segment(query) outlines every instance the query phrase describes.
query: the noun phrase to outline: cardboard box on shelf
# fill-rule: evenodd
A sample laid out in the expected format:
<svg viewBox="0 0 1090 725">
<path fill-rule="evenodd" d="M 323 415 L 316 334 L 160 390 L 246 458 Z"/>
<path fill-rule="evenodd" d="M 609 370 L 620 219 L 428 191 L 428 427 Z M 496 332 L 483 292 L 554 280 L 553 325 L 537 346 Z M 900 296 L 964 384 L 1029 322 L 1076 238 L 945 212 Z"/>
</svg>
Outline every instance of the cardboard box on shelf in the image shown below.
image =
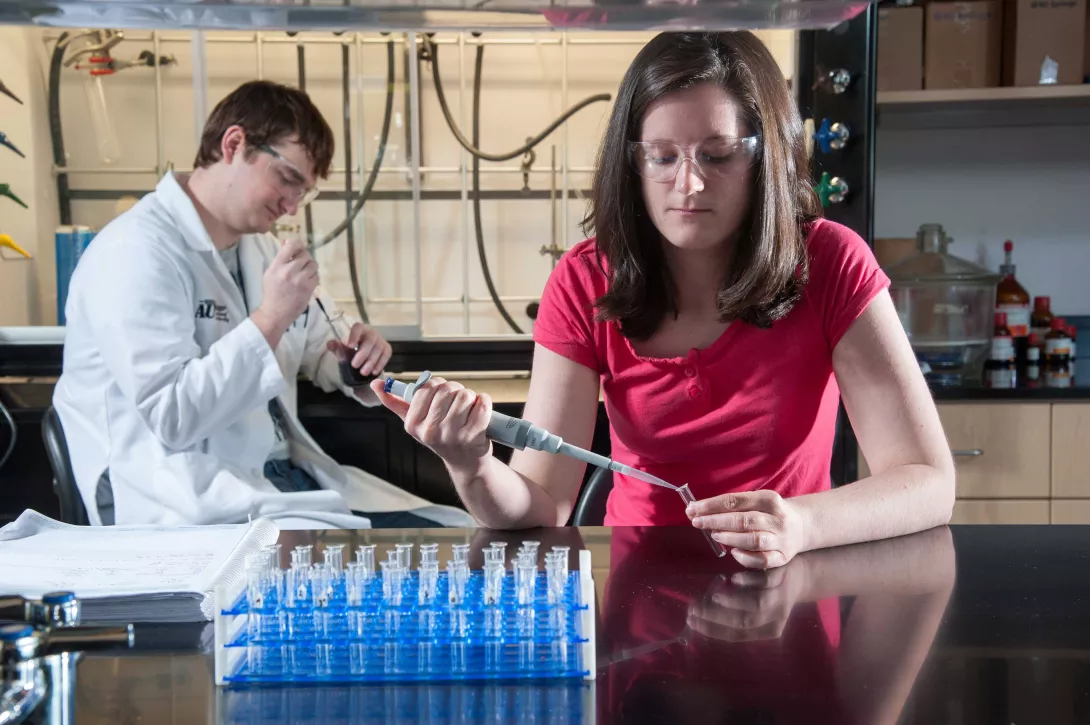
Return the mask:
<svg viewBox="0 0 1090 725">
<path fill-rule="evenodd" d="M 1085 71 L 1084 59 L 1087 28 L 1086 0 L 1007 0 L 1004 7 L 1004 41 L 1003 84 L 1010 86 L 1030 86 L 1048 84 L 1082 84 Z"/>
<path fill-rule="evenodd" d="M 1003 5 L 999 0 L 978 0 L 971 2 L 933 2 L 926 5 L 925 40 L 925 89 L 977 88 L 995 87 L 999 85 L 1001 67 L 1000 60 Z"/>
<path fill-rule="evenodd" d="M 921 90 L 923 83 L 923 7 L 880 8 L 878 12 L 877 69 L 877 88 L 878 92 L 887 91 Z"/>
</svg>

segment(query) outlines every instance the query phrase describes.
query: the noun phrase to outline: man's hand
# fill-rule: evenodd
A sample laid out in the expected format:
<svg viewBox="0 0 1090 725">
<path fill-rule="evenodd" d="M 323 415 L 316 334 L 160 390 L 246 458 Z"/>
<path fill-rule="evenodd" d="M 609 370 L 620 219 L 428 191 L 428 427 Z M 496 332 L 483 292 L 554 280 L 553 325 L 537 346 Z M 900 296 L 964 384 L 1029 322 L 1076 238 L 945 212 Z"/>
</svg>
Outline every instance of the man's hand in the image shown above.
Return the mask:
<svg viewBox="0 0 1090 725">
<path fill-rule="evenodd" d="M 283 245 L 264 273 L 262 303 L 250 316 L 262 332 L 272 348 L 276 347 L 284 332 L 308 306 L 318 284 L 318 267 L 302 242 L 296 239 L 289 239 Z"/>
<path fill-rule="evenodd" d="M 802 550 L 808 537 L 806 516 L 798 505 L 770 490 L 753 491 L 725 494 L 689 504 L 686 511 L 695 528 L 708 530 L 714 540 L 731 549 L 732 556 L 746 568 L 766 569 L 785 565 Z"/>
<path fill-rule="evenodd" d="M 350 355 L 352 367 L 358 369 L 363 376 L 378 375 L 383 371 L 392 354 L 392 347 L 374 328 L 357 322 L 352 328 L 347 339 L 343 341 L 332 340 L 327 344 L 328 349 L 336 354 L 339 359 L 347 359 Z"/>
</svg>

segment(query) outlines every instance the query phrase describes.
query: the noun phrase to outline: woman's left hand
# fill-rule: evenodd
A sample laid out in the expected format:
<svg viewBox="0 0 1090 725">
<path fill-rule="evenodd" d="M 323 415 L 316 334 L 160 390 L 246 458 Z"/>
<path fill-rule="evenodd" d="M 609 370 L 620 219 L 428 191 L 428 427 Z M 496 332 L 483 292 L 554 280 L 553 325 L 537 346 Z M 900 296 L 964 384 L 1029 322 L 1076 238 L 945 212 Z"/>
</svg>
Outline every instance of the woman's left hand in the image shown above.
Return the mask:
<svg viewBox="0 0 1090 725">
<path fill-rule="evenodd" d="M 755 569 L 766 569 L 785 565 L 804 548 L 807 537 L 807 522 L 803 512 L 797 504 L 769 489 L 725 494 L 691 503 L 686 511 L 695 528 L 709 531 L 713 539 L 731 550 L 732 556 L 745 567 Z"/>
</svg>

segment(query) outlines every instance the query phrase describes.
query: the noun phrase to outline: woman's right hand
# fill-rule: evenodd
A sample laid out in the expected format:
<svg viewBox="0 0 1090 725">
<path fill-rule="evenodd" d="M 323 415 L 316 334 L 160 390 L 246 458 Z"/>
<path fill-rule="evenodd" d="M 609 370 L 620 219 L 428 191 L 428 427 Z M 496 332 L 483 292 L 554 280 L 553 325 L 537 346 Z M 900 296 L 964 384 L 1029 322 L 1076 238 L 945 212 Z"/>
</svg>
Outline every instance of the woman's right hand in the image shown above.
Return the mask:
<svg viewBox="0 0 1090 725">
<path fill-rule="evenodd" d="M 472 392 L 459 383 L 434 376 L 414 392 L 411 403 L 384 392 L 384 379 L 376 379 L 369 385 L 381 403 L 404 420 L 405 429 L 410 435 L 442 458 L 451 469 L 471 476 L 480 469 L 492 450 L 491 442 L 485 435 L 492 410 L 492 403 L 488 395 Z"/>
</svg>

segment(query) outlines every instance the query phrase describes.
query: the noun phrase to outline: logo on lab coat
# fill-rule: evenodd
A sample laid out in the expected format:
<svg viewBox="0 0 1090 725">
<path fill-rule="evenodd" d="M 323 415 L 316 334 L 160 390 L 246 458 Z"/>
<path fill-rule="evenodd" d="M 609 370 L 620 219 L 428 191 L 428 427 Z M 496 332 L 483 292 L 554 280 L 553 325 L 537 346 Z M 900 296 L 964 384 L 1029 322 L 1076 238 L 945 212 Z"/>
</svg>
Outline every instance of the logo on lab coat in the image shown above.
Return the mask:
<svg viewBox="0 0 1090 725">
<path fill-rule="evenodd" d="M 210 299 L 199 300 L 196 312 L 195 319 L 212 319 L 225 322 L 229 321 L 226 305 L 221 305 Z"/>
</svg>

